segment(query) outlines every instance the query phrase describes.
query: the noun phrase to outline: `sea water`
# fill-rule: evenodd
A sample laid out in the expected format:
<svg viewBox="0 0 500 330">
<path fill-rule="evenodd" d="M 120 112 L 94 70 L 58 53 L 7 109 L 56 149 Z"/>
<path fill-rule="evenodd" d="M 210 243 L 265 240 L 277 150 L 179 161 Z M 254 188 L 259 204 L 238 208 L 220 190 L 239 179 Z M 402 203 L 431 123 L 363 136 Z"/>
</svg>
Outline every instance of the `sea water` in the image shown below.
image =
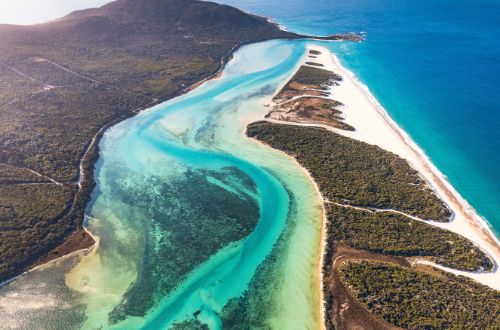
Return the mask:
<svg viewBox="0 0 500 330">
<path fill-rule="evenodd" d="M 298 0 L 221 0 L 220 2 L 236 6 L 253 13 L 267 16 L 291 31 L 317 35 L 352 32 L 363 33 L 366 39 L 361 43 L 330 43 L 324 44 L 338 55 L 343 65 L 352 70 L 386 109 L 390 115 L 412 138 L 425 152 L 461 195 L 488 221 L 496 235 L 500 235 L 500 97 L 500 19 L 500 0 L 422 0 L 418 1 L 366 0 L 319 0 L 314 2 Z"/>
</svg>

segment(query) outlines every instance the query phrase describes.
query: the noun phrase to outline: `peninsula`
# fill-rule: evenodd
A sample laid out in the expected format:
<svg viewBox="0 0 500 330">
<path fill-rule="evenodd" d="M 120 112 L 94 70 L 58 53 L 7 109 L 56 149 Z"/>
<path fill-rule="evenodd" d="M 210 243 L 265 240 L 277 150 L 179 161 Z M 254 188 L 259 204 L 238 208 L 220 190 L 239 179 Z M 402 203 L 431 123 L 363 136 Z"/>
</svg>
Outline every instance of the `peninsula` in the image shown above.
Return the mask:
<svg viewBox="0 0 500 330">
<path fill-rule="evenodd" d="M 414 144 L 402 132 L 368 93 L 327 49 L 311 45 L 298 70 L 273 99 L 271 111 L 266 116 L 267 120 L 253 123 L 248 126 L 247 135 L 284 152 L 292 156 L 307 169 L 321 192 L 327 220 L 325 234 L 323 270 L 323 283 L 325 306 L 325 324 L 328 329 L 342 329 L 363 328 L 369 329 L 416 328 L 439 329 L 452 327 L 459 324 L 467 328 L 494 328 L 500 325 L 499 314 L 488 312 L 500 309 L 500 275 L 497 266 L 500 261 L 499 244 L 477 215 L 470 211 L 466 204 Z"/>
</svg>

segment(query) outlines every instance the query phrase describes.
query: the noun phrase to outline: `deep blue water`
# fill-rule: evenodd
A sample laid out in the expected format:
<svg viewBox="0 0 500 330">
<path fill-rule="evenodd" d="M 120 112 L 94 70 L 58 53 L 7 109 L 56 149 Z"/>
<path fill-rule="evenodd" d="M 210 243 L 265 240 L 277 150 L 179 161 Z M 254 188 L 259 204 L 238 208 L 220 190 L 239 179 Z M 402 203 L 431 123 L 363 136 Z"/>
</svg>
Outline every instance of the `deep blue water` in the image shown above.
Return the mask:
<svg viewBox="0 0 500 330">
<path fill-rule="evenodd" d="M 230 4 L 257 14 L 268 16 L 287 27 L 291 31 L 323 35 L 346 32 L 366 32 L 366 41 L 360 44 L 332 45 L 331 49 L 336 51 L 344 65 L 353 71 L 369 88 L 400 126 L 405 129 L 461 194 L 492 225 L 498 237 L 500 230 L 500 1 L 488 0 L 463 1 L 439 0 L 402 1 L 384 0 L 318 0 L 313 2 L 301 0 L 222 0 L 223 3 Z"/>
</svg>

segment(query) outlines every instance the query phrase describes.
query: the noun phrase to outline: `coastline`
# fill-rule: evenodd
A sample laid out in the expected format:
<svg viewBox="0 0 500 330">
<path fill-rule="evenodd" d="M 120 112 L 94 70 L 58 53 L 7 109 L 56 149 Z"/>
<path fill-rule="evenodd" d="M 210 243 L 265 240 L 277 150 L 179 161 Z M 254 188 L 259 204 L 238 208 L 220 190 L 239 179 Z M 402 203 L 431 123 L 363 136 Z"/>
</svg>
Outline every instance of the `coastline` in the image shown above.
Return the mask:
<svg viewBox="0 0 500 330">
<path fill-rule="evenodd" d="M 282 151 L 280 151 L 283 155 L 283 156 L 287 157 L 297 165 L 308 179 L 312 185 L 318 197 L 321 204 L 322 214 L 321 241 L 319 245 L 318 258 L 318 284 L 320 291 L 319 293 L 320 313 L 321 330 L 325 330 L 326 328 L 325 323 L 326 325 L 326 306 L 324 298 L 324 274 L 323 269 L 325 258 L 327 242 L 327 226 L 328 220 L 326 211 L 325 206 L 325 200 L 316 182 L 313 177 L 308 170 L 299 163 L 295 158 L 288 154 Z M 273 148 L 266 144 L 261 141 L 254 139 L 258 143 L 270 148 Z M 280 150 L 274 149 L 278 151 Z"/>
<path fill-rule="evenodd" d="M 308 45 L 308 49 L 313 49 L 322 52 L 315 61 L 324 65 L 323 69 L 329 70 L 341 75 L 343 79 L 339 86 L 330 86 L 331 98 L 344 103 L 343 110 L 346 123 L 355 127 L 355 132 L 340 130 L 326 125 L 304 124 L 285 122 L 274 120 L 266 120 L 282 124 L 306 126 L 317 126 L 326 128 L 344 136 L 381 147 L 396 154 L 409 162 L 411 166 L 417 170 L 435 192 L 445 203 L 453 213 L 452 221 L 445 223 L 421 220 L 428 224 L 449 230 L 467 238 L 491 257 L 494 263 L 493 271 L 483 272 L 471 272 L 461 271 L 441 266 L 425 260 L 419 260 L 418 263 L 431 265 L 456 275 L 462 275 L 500 291 L 500 273 L 498 267 L 500 263 L 500 245 L 498 240 L 490 229 L 486 221 L 476 213 L 474 209 L 469 205 L 451 185 L 444 176 L 410 137 L 407 133 L 400 128 L 390 117 L 387 112 L 378 102 L 365 85 L 358 81 L 354 74 L 342 66 L 337 57 L 326 48 L 316 45 Z M 323 246 L 327 242 L 321 242 Z"/>
<path fill-rule="evenodd" d="M 319 289 L 319 304 L 318 309 L 320 328 L 322 330 L 326 330 L 326 307 L 324 295 L 324 275 L 323 268 L 326 254 L 327 240 L 327 225 L 328 221 L 325 206 L 325 200 L 314 178 L 306 167 L 302 166 L 293 156 L 281 150 L 276 149 L 262 141 L 249 137 L 246 132 L 248 125 L 258 120 L 269 120 L 263 117 L 268 111 L 264 111 L 260 117 L 242 117 L 238 118 L 244 123 L 244 129 L 241 135 L 251 143 L 273 149 L 273 151 L 279 153 L 284 157 L 288 159 L 296 165 L 298 169 L 302 172 L 312 186 L 316 194 L 318 204 L 321 206 L 321 231 L 320 235 L 321 239 L 318 246 L 317 264 L 318 264 L 317 274 L 318 274 L 316 282 Z M 273 102 L 273 97 L 287 84 L 289 80 L 299 69 L 302 63 L 308 60 L 306 51 L 290 73 L 289 76 L 278 84 L 275 91 L 269 96 L 264 98 L 259 101 L 259 106 L 266 110 Z M 291 124 L 287 122 L 279 122 L 283 124 Z"/>
<path fill-rule="evenodd" d="M 325 206 L 325 200 L 316 182 L 312 176 L 306 168 L 299 164 L 297 160 L 293 157 L 284 152 L 283 153 L 284 155 L 294 161 L 297 165 L 303 172 L 308 178 L 311 184 L 312 184 L 321 204 L 322 214 L 321 241 L 319 245 L 318 268 L 318 284 L 320 292 L 319 291 L 320 314 L 321 330 L 326 330 L 326 307 L 324 295 L 324 273 L 323 271 L 325 259 L 327 242 L 328 238 L 327 233 L 327 226 L 328 220 L 326 211 Z M 256 141 L 265 145 L 272 148 L 272 147 L 267 145 L 260 141 Z"/>
<path fill-rule="evenodd" d="M 328 240 L 327 229 L 328 219 L 325 207 L 325 199 L 318 186 L 314 178 L 306 167 L 302 166 L 294 157 L 283 151 L 276 149 L 257 139 L 251 139 L 255 142 L 273 149 L 281 153 L 295 163 L 301 170 L 308 179 L 314 188 L 321 206 L 322 211 L 322 215 L 321 240 L 319 245 L 318 258 L 318 284 L 320 301 L 319 299 L 320 307 L 319 305 L 321 330 L 326 330 L 326 305 L 324 295 L 324 266 L 326 253 L 327 241 Z M 300 61 L 298 62 L 288 78 L 282 81 L 278 86 L 275 92 L 269 99 L 262 103 L 263 108 L 267 104 L 272 104 L 274 103 L 273 99 L 274 95 L 284 88 L 288 83 L 289 79 L 294 76 L 299 69 L 308 59 L 308 52 L 305 52 Z M 282 124 L 294 124 L 291 122 L 279 122 Z M 270 120 L 266 118 L 262 118 L 262 120 Z M 244 135 L 248 138 L 247 134 Z M 311 49 L 308 46 L 307 49 Z"/>
<path fill-rule="evenodd" d="M 100 239 L 98 236 L 94 235 L 83 225 L 82 229 L 74 232 L 68 236 L 67 240 L 48 253 L 45 257 L 41 258 L 30 268 L 19 274 L 0 283 L 0 288 L 31 272 L 49 267 L 70 257 L 79 255 L 83 257 L 91 253 L 95 253 L 96 249 L 99 245 Z M 70 241 L 72 237 L 79 234 L 85 238 L 76 242 L 78 246 L 72 246 Z M 89 244 L 84 244 L 86 242 Z"/>
<path fill-rule="evenodd" d="M 321 329 L 325 330 L 326 328 L 325 324 L 326 306 L 324 298 L 324 274 L 323 269 L 325 258 L 327 242 L 327 222 L 328 224 L 327 214 L 324 206 L 325 204 L 325 200 L 316 182 L 308 170 L 304 167 L 292 156 L 265 143 L 256 139 L 252 139 L 253 142 L 274 150 L 281 153 L 285 157 L 286 157 L 296 164 L 308 179 L 316 192 L 319 201 L 321 205 L 322 213 L 321 240 L 318 253 L 318 284 L 319 288 L 320 318 Z M 245 134 L 247 138 L 249 137 Z"/>
</svg>

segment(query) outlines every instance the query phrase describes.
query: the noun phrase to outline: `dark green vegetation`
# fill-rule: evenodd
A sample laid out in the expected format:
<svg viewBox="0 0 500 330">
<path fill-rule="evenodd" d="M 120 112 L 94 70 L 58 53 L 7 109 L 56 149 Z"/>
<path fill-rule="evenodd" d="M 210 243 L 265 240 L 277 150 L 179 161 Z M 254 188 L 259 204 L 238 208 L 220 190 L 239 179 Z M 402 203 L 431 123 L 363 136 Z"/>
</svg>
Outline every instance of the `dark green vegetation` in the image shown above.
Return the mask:
<svg viewBox="0 0 500 330">
<path fill-rule="evenodd" d="M 52 183 L 48 179 L 38 175 L 26 169 L 18 167 L 0 163 L 0 184 L 33 183 Z"/>
<path fill-rule="evenodd" d="M 74 194 L 74 190 L 71 186 L 50 184 L 22 184 L 10 183 L 0 185 L 1 204 L 0 209 L 0 272 L 6 276 L 13 275 L 12 269 L 18 266 L 19 261 L 23 261 L 28 253 L 40 253 L 44 245 L 49 245 L 60 236 L 69 234 L 70 226 L 60 226 L 59 222 L 63 219 L 68 210 L 67 202 Z"/>
<path fill-rule="evenodd" d="M 276 38 L 298 38 L 302 36 L 282 31 L 262 18 L 244 13 L 231 7 L 205 2 L 189 0 L 120 0 L 99 8 L 76 12 L 54 22 L 30 26 L 0 25 L 0 191 L 0 281 L 23 271 L 61 243 L 72 232 L 81 227 L 84 207 L 93 188 L 92 168 L 98 154 L 96 143 L 91 143 L 94 136 L 98 141 L 102 129 L 134 114 L 140 109 L 177 95 L 190 85 L 217 72 L 221 65 L 238 46 L 247 43 Z M 80 178 L 77 170 L 81 162 L 84 176 Z M 82 178 L 81 188 L 75 183 Z M 331 36 L 338 39 L 343 36 Z"/>
<path fill-rule="evenodd" d="M 342 81 L 342 77 L 330 71 L 322 69 L 312 67 L 308 66 L 301 66 L 294 76 L 292 78 L 289 83 L 296 83 L 308 85 L 316 85 L 320 87 L 328 85 L 332 85 L 335 81 Z"/>
<path fill-rule="evenodd" d="M 465 270 L 473 271 L 489 269 L 493 267 L 492 261 L 480 250 L 476 248 L 469 240 L 455 233 L 430 226 L 402 215 L 383 212 L 372 212 L 343 207 L 328 203 L 327 207 L 328 219 L 330 223 L 328 227 L 329 234 L 335 241 L 343 243 L 355 248 L 367 251 L 405 257 L 418 256 L 433 256 L 436 262 L 445 266 Z"/>
<path fill-rule="evenodd" d="M 405 160 L 378 147 L 338 135 L 325 129 L 282 125 L 265 122 L 257 122 L 248 126 L 247 134 L 292 155 L 307 168 L 317 183 L 324 197 L 328 200 L 327 209 L 330 222 L 328 229 L 332 238 L 363 250 L 401 256 L 429 256 L 446 265 L 466 270 L 490 269 L 493 265 L 491 261 L 484 253 L 463 237 L 443 229 L 433 227 L 403 215 L 387 212 L 373 212 L 372 209 L 390 209 L 408 213 L 426 219 L 446 221 L 450 215 L 449 211 L 440 200 Z M 358 207 L 365 207 L 366 211 L 344 206 L 338 206 L 334 203 Z"/>
<path fill-rule="evenodd" d="M 321 67 L 325 66 L 323 64 L 314 62 L 305 62 L 305 64 L 313 66 Z"/>
<path fill-rule="evenodd" d="M 500 329 L 500 293 L 470 280 L 449 275 L 445 278 L 440 278 L 399 266 L 384 264 L 364 262 L 349 262 L 342 265 L 339 270 L 342 280 L 350 286 L 357 297 L 369 310 L 392 324 L 409 329 Z"/>
<path fill-rule="evenodd" d="M 130 177 L 135 175 L 124 170 L 119 170 L 111 180 L 113 198 L 131 208 L 129 217 L 146 229 L 146 245 L 137 279 L 125 295 L 122 302 L 110 315 L 111 324 L 130 316 L 143 316 L 153 306 L 170 293 L 200 264 L 228 244 L 245 238 L 254 230 L 259 218 L 259 207 L 253 196 L 256 188 L 248 176 L 233 168 L 226 168 L 219 172 L 189 170 L 184 176 L 166 181 L 161 177 L 138 178 L 133 182 L 144 182 L 140 185 L 132 186 L 122 180 L 123 176 Z M 224 186 L 232 187 L 236 193 L 225 190 Z M 133 210 L 146 210 L 145 214 Z"/>
<path fill-rule="evenodd" d="M 281 102 L 287 101 L 297 96 L 303 95 L 312 96 L 329 96 L 328 87 L 339 83 L 337 82 L 342 80 L 342 77 L 330 71 L 309 66 L 302 65 L 295 74 L 273 99 L 274 101 Z"/>
<path fill-rule="evenodd" d="M 413 329 L 472 328 L 498 328 L 500 297 L 497 292 L 471 281 L 447 275 L 436 270 L 423 273 L 409 269 L 410 264 L 403 257 L 426 257 L 444 265 L 466 270 L 490 270 L 493 266 L 492 261 L 480 250 L 465 238 L 449 231 L 434 227 L 395 211 L 437 221 L 448 221 L 451 214 L 442 202 L 410 166 L 407 162 L 395 155 L 380 148 L 345 137 L 321 128 L 304 127 L 258 122 L 248 126 L 246 134 L 293 156 L 311 173 L 326 200 L 327 224 L 328 237 L 324 268 L 325 299 L 327 303 L 327 326 L 357 324 L 380 324 L 357 307 L 358 303 L 351 299 L 344 286 L 348 286 L 368 309 L 392 324 Z M 405 267 L 363 263 L 349 261 L 358 258 L 405 265 Z M 339 250 L 340 245 L 348 247 Z M 352 312 L 346 313 L 346 308 Z"/>
<path fill-rule="evenodd" d="M 359 207 L 383 209 L 392 209 L 407 213 L 425 219 L 431 219 L 435 221 L 448 221 L 451 215 L 444 203 L 440 200 L 407 162 L 396 155 L 381 148 L 338 135 L 325 129 L 273 124 L 266 122 L 260 122 L 249 125 L 247 134 L 267 143 L 273 147 L 281 150 L 292 155 L 309 170 L 327 200 Z"/>
</svg>

